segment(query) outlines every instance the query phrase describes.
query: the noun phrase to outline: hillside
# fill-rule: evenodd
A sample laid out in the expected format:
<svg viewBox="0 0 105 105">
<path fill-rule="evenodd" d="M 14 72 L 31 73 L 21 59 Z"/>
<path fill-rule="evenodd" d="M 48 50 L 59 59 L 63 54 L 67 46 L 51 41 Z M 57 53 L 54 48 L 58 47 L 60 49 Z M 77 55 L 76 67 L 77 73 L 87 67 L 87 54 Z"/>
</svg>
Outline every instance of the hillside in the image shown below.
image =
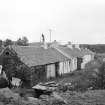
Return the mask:
<svg viewBox="0 0 105 105">
<path fill-rule="evenodd" d="M 87 48 L 94 52 L 99 53 L 105 53 L 105 44 L 81 44 L 80 46 L 84 48 Z"/>
</svg>

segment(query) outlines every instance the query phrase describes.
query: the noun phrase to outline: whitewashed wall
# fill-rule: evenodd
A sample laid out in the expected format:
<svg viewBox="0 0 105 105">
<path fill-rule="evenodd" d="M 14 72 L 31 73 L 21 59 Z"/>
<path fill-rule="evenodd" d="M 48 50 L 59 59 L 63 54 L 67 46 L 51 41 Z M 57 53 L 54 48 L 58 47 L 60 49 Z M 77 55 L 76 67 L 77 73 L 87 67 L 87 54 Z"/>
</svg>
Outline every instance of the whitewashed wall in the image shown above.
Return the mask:
<svg viewBox="0 0 105 105">
<path fill-rule="evenodd" d="M 77 69 L 77 58 L 72 58 L 71 63 L 71 67 L 70 65 L 71 71 L 73 71 Z"/>
<path fill-rule="evenodd" d="M 59 63 L 59 65 L 58 74 L 61 75 L 69 73 L 77 69 L 77 58 L 73 58 L 73 60 L 72 58 L 70 62 L 70 60 L 62 62 Z M 50 64 L 52 65 L 47 65 L 47 75 L 46 73 L 47 78 L 56 77 L 56 69 L 55 71 L 56 67 L 55 69 L 55 64 Z"/>
<path fill-rule="evenodd" d="M 55 77 L 56 76 L 55 71 L 55 64 L 50 64 L 52 65 L 47 65 L 47 78 Z"/>
<path fill-rule="evenodd" d="M 85 55 L 83 58 L 83 63 L 81 64 L 81 68 L 84 69 L 86 64 L 92 60 L 94 59 L 93 55 Z"/>
<path fill-rule="evenodd" d="M 65 62 L 60 62 L 59 65 L 59 75 L 63 75 L 64 74 L 72 72 L 71 71 L 70 65 L 70 61 L 63 61 Z"/>
</svg>

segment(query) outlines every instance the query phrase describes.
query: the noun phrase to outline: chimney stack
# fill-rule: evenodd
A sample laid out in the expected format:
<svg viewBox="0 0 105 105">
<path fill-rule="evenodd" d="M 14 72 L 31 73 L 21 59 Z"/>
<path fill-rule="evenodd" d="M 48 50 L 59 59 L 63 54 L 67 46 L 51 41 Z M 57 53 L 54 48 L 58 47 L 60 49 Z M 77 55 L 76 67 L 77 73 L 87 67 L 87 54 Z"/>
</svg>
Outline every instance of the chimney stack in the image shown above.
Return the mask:
<svg viewBox="0 0 105 105">
<path fill-rule="evenodd" d="M 72 49 L 73 47 L 71 42 L 68 42 L 67 47 L 68 47 Z"/>
<path fill-rule="evenodd" d="M 58 47 L 59 45 L 59 41 L 58 43 L 55 39 L 51 44 L 50 47 Z"/>
<path fill-rule="evenodd" d="M 43 45 L 40 47 L 44 47 L 42 48 L 47 49 L 48 47 L 47 43 L 45 41 L 45 37 L 43 33 L 42 34 L 42 41 Z"/>
<path fill-rule="evenodd" d="M 79 44 L 75 44 L 75 48 L 80 49 L 80 48 Z"/>
<path fill-rule="evenodd" d="M 43 44 L 45 41 L 45 37 L 43 33 L 42 34 L 42 40 Z"/>
</svg>

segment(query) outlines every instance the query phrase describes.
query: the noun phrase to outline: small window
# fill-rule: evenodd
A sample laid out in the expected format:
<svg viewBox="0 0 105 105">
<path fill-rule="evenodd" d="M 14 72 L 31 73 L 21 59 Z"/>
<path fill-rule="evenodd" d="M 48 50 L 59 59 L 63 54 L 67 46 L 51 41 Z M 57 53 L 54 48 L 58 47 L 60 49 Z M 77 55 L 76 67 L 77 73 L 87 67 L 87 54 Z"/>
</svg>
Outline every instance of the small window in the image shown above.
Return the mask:
<svg viewBox="0 0 105 105">
<path fill-rule="evenodd" d="M 9 52 L 4 53 L 7 55 L 9 55 Z"/>
</svg>

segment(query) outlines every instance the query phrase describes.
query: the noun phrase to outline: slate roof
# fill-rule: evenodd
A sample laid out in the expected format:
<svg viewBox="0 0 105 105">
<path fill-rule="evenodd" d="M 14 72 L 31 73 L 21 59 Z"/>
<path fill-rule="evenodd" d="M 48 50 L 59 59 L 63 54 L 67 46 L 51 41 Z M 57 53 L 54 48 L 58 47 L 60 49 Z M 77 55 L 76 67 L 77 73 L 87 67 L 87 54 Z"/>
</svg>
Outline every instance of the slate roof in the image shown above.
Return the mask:
<svg viewBox="0 0 105 105">
<path fill-rule="evenodd" d="M 81 50 L 84 55 L 89 54 L 94 55 L 95 53 L 90 50 L 86 48 L 81 48 Z"/>
<path fill-rule="evenodd" d="M 43 65 L 52 63 L 64 61 L 69 59 L 68 58 L 59 52 L 54 48 L 51 48 L 45 49 L 42 47 L 34 47 L 30 46 L 32 47 L 28 46 L 12 46 L 12 49 L 16 52 L 18 56 L 21 60 L 23 62 L 30 67 L 32 66 Z"/>
<path fill-rule="evenodd" d="M 39 47 L 43 46 L 43 42 L 31 42 L 33 43 L 29 43 L 29 46 Z M 48 47 L 56 45 L 59 45 L 59 42 L 55 42 L 57 41 L 53 42 L 48 42 L 46 43 Z"/>
<path fill-rule="evenodd" d="M 59 46 L 56 48 L 59 49 L 61 51 L 63 52 L 61 53 L 66 53 L 68 56 L 73 57 L 83 57 L 84 55 L 91 54 L 91 55 L 94 54 L 93 52 L 87 49 L 83 49 L 73 48 L 72 49 L 66 46 L 61 46 L 63 47 Z"/>
<path fill-rule="evenodd" d="M 79 49 L 73 48 L 72 49 L 68 47 L 65 47 L 61 46 L 63 47 L 60 46 L 56 48 L 62 51 L 62 53 L 66 53 L 68 56 L 75 57 L 81 57 L 82 55 L 82 54 Z"/>
<path fill-rule="evenodd" d="M 29 43 L 29 46 L 39 47 L 43 45 L 43 43 L 39 42 L 31 42 L 33 43 Z"/>
</svg>

